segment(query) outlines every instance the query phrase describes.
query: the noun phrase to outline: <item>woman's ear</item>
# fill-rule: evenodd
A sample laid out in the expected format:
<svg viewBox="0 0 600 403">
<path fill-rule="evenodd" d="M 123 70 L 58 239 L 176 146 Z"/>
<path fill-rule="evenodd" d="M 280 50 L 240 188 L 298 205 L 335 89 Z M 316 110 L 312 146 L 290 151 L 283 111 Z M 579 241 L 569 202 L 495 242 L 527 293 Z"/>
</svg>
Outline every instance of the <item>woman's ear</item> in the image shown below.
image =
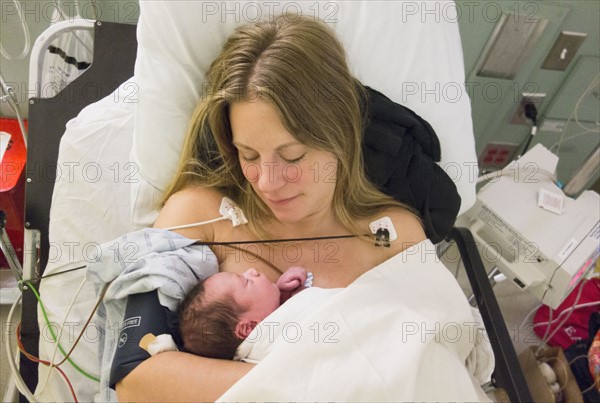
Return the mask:
<svg viewBox="0 0 600 403">
<path fill-rule="evenodd" d="M 235 331 L 235 336 L 240 339 L 244 339 L 248 337 L 248 336 L 256 326 L 258 322 L 246 319 L 242 319 L 236 324 Z"/>
</svg>

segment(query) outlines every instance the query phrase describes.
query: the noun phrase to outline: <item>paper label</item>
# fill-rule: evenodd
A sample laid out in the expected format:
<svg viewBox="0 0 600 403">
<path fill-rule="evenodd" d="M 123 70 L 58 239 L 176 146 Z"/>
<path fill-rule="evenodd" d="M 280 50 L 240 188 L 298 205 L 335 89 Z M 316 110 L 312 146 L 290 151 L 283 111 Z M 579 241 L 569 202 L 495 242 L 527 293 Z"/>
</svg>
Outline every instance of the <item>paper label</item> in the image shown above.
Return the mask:
<svg viewBox="0 0 600 403">
<path fill-rule="evenodd" d="M 544 209 L 559 215 L 561 215 L 563 211 L 563 203 L 564 199 L 561 194 L 554 193 L 542 188 L 539 192 L 538 199 L 538 206 Z"/>
<path fill-rule="evenodd" d="M 562 133 L 565 127 L 566 123 L 565 121 L 557 120 L 552 120 L 546 119 L 543 123 L 539 129 L 540 131 L 556 133 Z"/>
<path fill-rule="evenodd" d="M 558 255 L 562 262 L 563 261 L 568 257 L 573 250 L 577 247 L 578 243 L 576 239 L 571 239 L 563 248 L 559 254 Z"/>
</svg>

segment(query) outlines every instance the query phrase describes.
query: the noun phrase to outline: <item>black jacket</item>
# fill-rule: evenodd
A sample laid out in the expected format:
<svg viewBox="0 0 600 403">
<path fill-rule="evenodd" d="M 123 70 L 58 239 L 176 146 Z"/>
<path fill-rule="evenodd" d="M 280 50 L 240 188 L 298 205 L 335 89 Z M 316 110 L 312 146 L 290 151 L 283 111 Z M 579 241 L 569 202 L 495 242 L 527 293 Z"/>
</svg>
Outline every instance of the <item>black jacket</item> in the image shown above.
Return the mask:
<svg viewBox="0 0 600 403">
<path fill-rule="evenodd" d="M 419 212 L 428 238 L 435 244 L 446 237 L 453 226 L 460 207 L 461 200 L 453 181 L 436 162 L 440 162 L 441 154 L 440 143 L 432 127 L 424 120 L 411 110 L 392 101 L 376 90 L 366 87 L 368 96 L 365 106 L 368 112 L 368 120 L 363 137 L 363 152 L 367 176 L 381 191 L 410 206 Z"/>
</svg>

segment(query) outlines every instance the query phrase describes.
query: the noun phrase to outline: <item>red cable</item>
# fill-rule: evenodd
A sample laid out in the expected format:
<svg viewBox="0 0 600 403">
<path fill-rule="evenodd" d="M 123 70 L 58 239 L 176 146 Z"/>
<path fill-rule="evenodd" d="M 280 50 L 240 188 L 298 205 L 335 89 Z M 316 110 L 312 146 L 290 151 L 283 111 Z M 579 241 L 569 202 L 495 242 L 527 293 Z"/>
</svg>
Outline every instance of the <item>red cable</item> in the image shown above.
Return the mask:
<svg viewBox="0 0 600 403">
<path fill-rule="evenodd" d="M 20 330 L 21 326 L 21 322 L 20 321 L 16 329 L 17 341 L 19 349 L 23 355 L 33 362 L 40 363 L 47 366 L 51 367 L 56 368 L 65 380 L 70 390 L 75 402 L 78 403 L 78 400 L 73 387 L 71 383 L 66 375 L 60 367 L 52 365 L 49 361 L 42 360 L 36 357 L 25 351 L 24 347 L 21 340 Z"/>
</svg>

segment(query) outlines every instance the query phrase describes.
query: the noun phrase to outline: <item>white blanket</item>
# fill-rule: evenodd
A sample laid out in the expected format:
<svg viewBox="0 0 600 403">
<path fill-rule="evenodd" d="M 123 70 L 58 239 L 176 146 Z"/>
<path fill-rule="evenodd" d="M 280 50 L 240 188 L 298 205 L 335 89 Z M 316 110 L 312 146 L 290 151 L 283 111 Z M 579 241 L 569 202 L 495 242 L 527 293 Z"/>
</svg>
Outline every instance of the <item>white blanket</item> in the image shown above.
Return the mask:
<svg viewBox="0 0 600 403">
<path fill-rule="evenodd" d="M 302 291 L 291 298 L 287 301 L 264 320 L 258 324 L 238 348 L 234 360 L 255 364 L 259 363 L 269 354 L 280 338 L 288 342 L 294 342 L 299 329 L 299 322 L 315 311 L 343 289 L 339 288 L 333 289 L 328 289 L 316 287 L 312 287 Z M 329 325 L 330 329 L 329 333 L 334 333 L 335 329 L 333 325 Z M 317 328 L 313 331 L 317 332 Z"/>
<path fill-rule="evenodd" d="M 335 293 L 315 309 L 287 325 L 287 329 L 273 342 L 268 355 L 218 400 L 225 401 L 467 401 L 488 400 L 465 363 L 473 353 L 480 326 L 456 281 L 439 260 L 430 241 L 423 241 L 377 266 L 363 275 L 348 287 Z M 481 349 L 478 356 L 489 364 L 494 362 L 491 357 L 482 357 Z M 311 297 L 303 292 L 293 298 Z M 269 316 L 264 323 L 278 321 Z M 287 308 L 285 303 L 276 313 Z"/>
</svg>

